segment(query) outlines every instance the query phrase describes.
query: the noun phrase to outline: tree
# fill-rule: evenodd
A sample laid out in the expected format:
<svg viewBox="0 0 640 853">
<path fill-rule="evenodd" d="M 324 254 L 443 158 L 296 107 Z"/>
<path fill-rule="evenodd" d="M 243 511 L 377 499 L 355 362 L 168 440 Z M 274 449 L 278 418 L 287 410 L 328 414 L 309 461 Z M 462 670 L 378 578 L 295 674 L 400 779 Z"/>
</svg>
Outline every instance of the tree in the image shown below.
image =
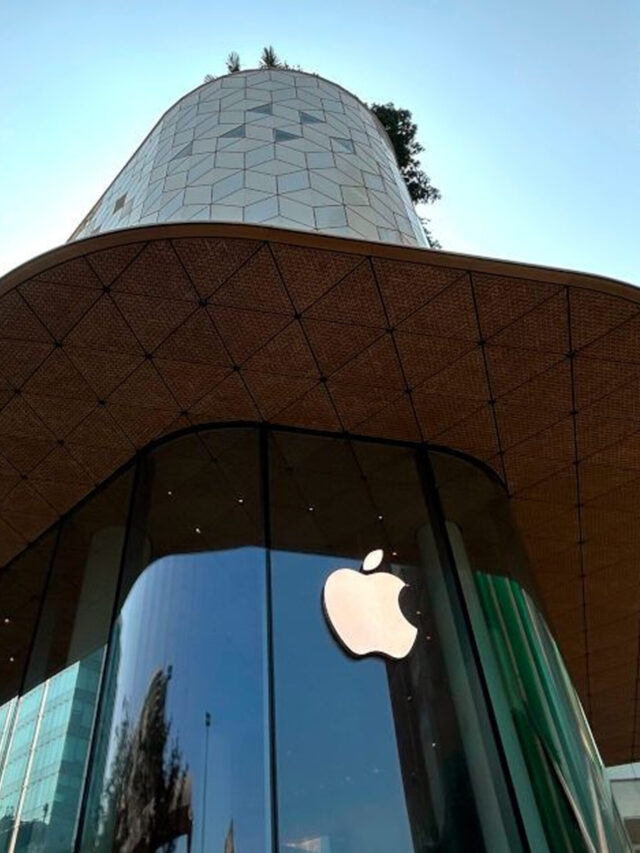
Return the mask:
<svg viewBox="0 0 640 853">
<path fill-rule="evenodd" d="M 412 120 L 412 113 L 406 109 L 397 108 L 393 103 L 381 104 L 373 103 L 370 108 L 380 121 L 387 133 L 395 151 L 401 173 L 404 179 L 411 198 L 414 203 L 432 203 L 440 199 L 441 195 L 438 189 L 432 185 L 430 179 L 422 169 L 418 155 L 426 149 L 416 140 L 417 126 Z"/>
<path fill-rule="evenodd" d="M 235 73 L 241 70 L 240 58 L 237 52 L 233 51 L 227 56 L 226 63 L 226 68 L 229 73 Z"/>
<path fill-rule="evenodd" d="M 158 670 L 152 678 L 136 724 L 132 725 L 129 718 L 128 705 L 124 705 L 120 724 L 116 730 L 116 746 L 100 810 L 100 828 L 94 841 L 94 849 L 111 853 L 125 853 L 149 851 L 156 853 L 175 853 L 178 837 L 187 836 L 187 849 L 189 849 L 193 822 L 191 796 L 191 783 L 177 740 L 170 740 L 171 723 L 166 717 L 167 690 L 171 677 L 171 666 L 165 672 Z"/>
<path fill-rule="evenodd" d="M 425 235 L 430 248 L 433 249 L 442 249 L 442 246 L 440 242 L 433 234 L 430 227 L 430 221 L 427 217 L 419 216 L 420 221 Z"/>
<path fill-rule="evenodd" d="M 264 47 L 260 59 L 260 66 L 263 68 L 281 68 L 282 64 L 273 47 L 270 44 L 268 47 Z"/>
<path fill-rule="evenodd" d="M 419 156 L 425 149 L 417 140 L 417 126 L 412 119 L 412 114 L 409 110 L 396 107 L 393 103 L 381 104 L 373 103 L 370 108 L 380 121 L 386 131 L 394 149 L 400 170 L 413 203 L 432 203 L 441 198 L 440 191 L 432 184 L 428 175 L 422 170 Z M 424 217 L 419 217 L 430 248 L 441 248 L 439 241 L 433 237 L 429 227 L 429 220 Z"/>
</svg>

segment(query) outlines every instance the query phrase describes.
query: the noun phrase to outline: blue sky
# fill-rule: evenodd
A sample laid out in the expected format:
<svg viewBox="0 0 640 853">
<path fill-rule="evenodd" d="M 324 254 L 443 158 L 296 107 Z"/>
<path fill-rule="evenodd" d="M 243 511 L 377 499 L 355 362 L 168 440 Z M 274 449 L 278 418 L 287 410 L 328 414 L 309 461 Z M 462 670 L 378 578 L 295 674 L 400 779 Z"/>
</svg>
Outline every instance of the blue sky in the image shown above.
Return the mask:
<svg viewBox="0 0 640 853">
<path fill-rule="evenodd" d="M 639 64 L 640 8 L 636 0 L 418 0 L 321 0 L 246 0 L 236 3 L 196 0 L 113 0 L 89 4 L 72 0 L 32 0 L 28 3 L 7 2 L 0 7 L 0 151 L 4 165 L 0 172 L 0 274 L 65 240 L 166 108 L 210 73 L 223 74 L 225 55 L 235 49 L 246 67 L 254 66 L 263 44 L 272 43 L 284 59 L 340 83 L 366 101 L 392 101 L 413 111 L 425 148 L 424 165 L 444 198 L 429 210 L 433 230 L 446 249 L 594 272 L 640 284 Z"/>
</svg>

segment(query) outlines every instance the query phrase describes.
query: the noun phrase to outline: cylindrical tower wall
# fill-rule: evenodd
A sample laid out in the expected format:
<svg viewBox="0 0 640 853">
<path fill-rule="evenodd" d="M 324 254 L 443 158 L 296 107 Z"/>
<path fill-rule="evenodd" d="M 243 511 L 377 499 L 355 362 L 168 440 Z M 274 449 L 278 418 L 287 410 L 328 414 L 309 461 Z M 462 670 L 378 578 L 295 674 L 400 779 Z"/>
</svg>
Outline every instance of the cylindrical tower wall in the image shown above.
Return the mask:
<svg viewBox="0 0 640 853">
<path fill-rule="evenodd" d="M 139 225 L 180 221 L 216 221 L 241 222 L 320 232 L 346 237 L 421 246 L 428 245 L 400 172 L 390 142 L 377 118 L 359 100 L 340 87 L 317 76 L 292 70 L 257 70 L 231 74 L 201 85 L 168 110 L 73 234 L 72 240 L 107 231 Z"/>
</svg>

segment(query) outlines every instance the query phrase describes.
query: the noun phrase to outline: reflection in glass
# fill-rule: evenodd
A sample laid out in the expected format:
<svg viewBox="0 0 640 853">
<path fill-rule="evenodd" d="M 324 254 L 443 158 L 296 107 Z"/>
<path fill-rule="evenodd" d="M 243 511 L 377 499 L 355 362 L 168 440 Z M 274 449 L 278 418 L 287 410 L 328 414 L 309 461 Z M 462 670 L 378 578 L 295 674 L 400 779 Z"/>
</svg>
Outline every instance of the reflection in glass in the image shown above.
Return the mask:
<svg viewBox="0 0 640 853">
<path fill-rule="evenodd" d="M 266 719 L 265 556 L 261 548 L 242 548 L 219 552 L 166 557 L 150 565 L 133 586 L 117 623 L 108 663 L 83 836 L 82 850 L 115 853 L 179 853 L 190 850 L 223 852 L 232 842 L 240 850 L 266 850 L 270 839 Z"/>
<path fill-rule="evenodd" d="M 512 853 L 521 847 L 508 802 L 498 803 L 499 769 L 492 775 L 486 760 L 494 745 L 479 743 L 478 703 L 463 679 L 464 659 L 446 654 L 443 643 L 460 643 L 446 588 L 440 579 L 442 613 L 435 614 L 428 576 L 443 578 L 437 555 L 423 566 L 420 541 L 429 521 L 414 450 L 339 439 L 321 439 L 279 433 L 271 441 L 269 489 L 273 544 L 279 549 L 271 551 L 274 648 L 274 682 L 280 848 L 347 853 L 430 850 L 449 853 L 466 850 Z M 322 614 L 322 590 L 330 573 L 339 568 L 358 568 L 366 553 L 382 547 L 389 561 L 384 567 L 408 584 L 399 601 L 405 616 L 420 632 L 407 659 L 387 662 L 375 657 L 351 658 L 336 642 Z"/>
<path fill-rule="evenodd" d="M 136 579 L 147 565 L 167 555 L 213 551 L 263 544 L 262 508 L 260 499 L 258 430 L 237 428 L 206 431 L 187 435 L 152 450 L 141 462 L 125 557 L 119 604 L 123 604 Z"/>
<path fill-rule="evenodd" d="M 27 672 L 26 687 L 31 688 L 104 646 L 108 639 L 124 542 L 133 472 L 127 471 L 104 488 L 62 522 Z"/>
<path fill-rule="evenodd" d="M 440 503 L 421 448 L 275 430 L 224 427 L 187 434 L 142 453 L 131 466 L 0 573 L 2 653 L 0 657 L 0 853 L 71 853 L 78 830 L 81 853 L 434 853 L 519 853 L 525 829 L 534 853 L 574 853 L 581 843 L 562 792 L 568 791 L 593 839 L 599 831 L 614 850 L 618 837 L 593 743 L 546 625 L 532 603 L 526 556 L 517 537 L 502 485 L 479 467 L 442 452 L 430 452 Z M 375 572 L 389 572 L 405 583 L 398 605 L 418 635 L 406 659 L 357 658 L 345 652 L 329 629 L 321 604 L 326 579 L 338 568 L 358 569 L 364 556 L 377 548 L 385 554 Z M 517 737 L 541 738 L 536 708 L 551 718 L 534 768 Z M 527 641 L 517 662 L 513 635 L 500 631 L 510 621 Z M 521 689 L 524 676 L 545 683 L 542 699 Z M 549 827 L 557 827 L 574 847 L 548 844 Z M 546 800 L 528 777 L 535 771 L 549 795 Z"/>
<path fill-rule="evenodd" d="M 278 749 L 279 829 L 281 850 L 306 850 L 305 844 L 315 838 L 322 853 L 388 853 L 409 853 L 413 847 L 394 729 L 394 720 L 385 663 L 378 659 L 351 660 L 338 646 L 324 620 L 320 604 L 323 585 L 330 572 L 339 566 L 359 568 L 355 560 L 335 562 L 335 558 L 279 552 L 272 554 L 275 644 L 276 733 Z"/>
<path fill-rule="evenodd" d="M 125 709 L 117 732 L 112 763 L 110 784 L 104 798 L 102 819 L 104 824 L 103 835 L 113 837 L 112 850 L 171 849 L 179 838 L 186 837 L 188 850 L 192 847 L 192 811 L 190 779 L 182 758 L 179 742 L 170 740 L 171 723 L 166 718 L 167 687 L 171 677 L 171 671 L 164 672 L 159 670 L 152 678 L 137 721 L 134 726 Z"/>
<path fill-rule="evenodd" d="M 46 590 L 51 560 L 58 532 L 54 531 L 41 538 L 13 561 L 0 570 L 0 705 L 17 696 L 21 689 L 35 632 L 38 624 L 38 617 Z"/>
<path fill-rule="evenodd" d="M 4 723 L 2 737 L 3 749 L 0 753 L 0 849 L 9 853 L 42 853 L 68 853 L 72 847 L 95 709 L 103 653 L 101 649 L 38 686 L 18 700 L 14 700 L 0 709 L 0 723 Z"/>
<path fill-rule="evenodd" d="M 497 479 L 467 460 L 445 454 L 432 454 L 442 507 L 447 521 L 447 533 L 475 636 L 522 813 L 535 849 L 563 853 L 589 853 L 594 850 L 626 853 L 629 844 L 614 805 L 608 780 L 576 693 L 570 681 L 561 656 L 538 606 L 525 552 L 519 537 L 506 492 Z"/>
<path fill-rule="evenodd" d="M 627 852 L 629 842 L 614 804 L 610 785 L 576 693 L 570 682 L 562 659 L 543 618 L 526 592 L 513 580 L 479 572 L 475 576 L 478 593 L 496 651 L 516 727 L 552 851 L 556 853 L 603 850 L 619 853 Z"/>
</svg>

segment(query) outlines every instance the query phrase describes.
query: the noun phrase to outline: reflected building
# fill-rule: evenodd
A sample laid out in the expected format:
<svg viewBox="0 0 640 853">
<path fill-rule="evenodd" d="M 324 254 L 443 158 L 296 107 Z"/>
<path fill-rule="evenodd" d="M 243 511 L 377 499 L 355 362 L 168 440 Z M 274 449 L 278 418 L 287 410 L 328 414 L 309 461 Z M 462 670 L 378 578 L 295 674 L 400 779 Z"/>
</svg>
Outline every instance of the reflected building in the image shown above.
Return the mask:
<svg viewBox="0 0 640 853">
<path fill-rule="evenodd" d="M 609 769 L 608 774 L 611 781 L 615 800 L 633 845 L 634 852 L 640 850 L 640 768 L 637 763 L 618 766 Z"/>
<path fill-rule="evenodd" d="M 0 819 L 0 849 L 7 851 L 44 851 L 58 853 L 71 849 L 76 826 L 96 705 L 103 655 L 102 649 L 51 678 L 25 695 L 6 704 L 0 710 L 0 719 L 4 719 L 3 732 L 4 747 L 0 764 L 0 801 L 2 808 Z"/>
<path fill-rule="evenodd" d="M 233 821 L 231 821 L 227 835 L 225 839 L 224 849 L 224 853 L 235 853 L 235 848 L 233 826 Z"/>
<path fill-rule="evenodd" d="M 362 102 L 339 86 L 305 72 L 265 69 L 231 74 L 200 86 L 168 110 L 64 246 L 25 264 L 0 281 L 0 853 L 426 853 L 578 853 L 632 849 L 603 767 L 637 757 L 636 479 L 634 338 L 640 304 L 632 288 L 585 275 L 430 251 L 383 128 Z M 326 581 L 340 568 L 348 579 L 337 605 L 352 637 L 360 625 L 378 644 L 368 655 L 333 633 L 323 608 Z M 416 639 L 404 658 L 389 641 L 408 627 Z"/>
</svg>

